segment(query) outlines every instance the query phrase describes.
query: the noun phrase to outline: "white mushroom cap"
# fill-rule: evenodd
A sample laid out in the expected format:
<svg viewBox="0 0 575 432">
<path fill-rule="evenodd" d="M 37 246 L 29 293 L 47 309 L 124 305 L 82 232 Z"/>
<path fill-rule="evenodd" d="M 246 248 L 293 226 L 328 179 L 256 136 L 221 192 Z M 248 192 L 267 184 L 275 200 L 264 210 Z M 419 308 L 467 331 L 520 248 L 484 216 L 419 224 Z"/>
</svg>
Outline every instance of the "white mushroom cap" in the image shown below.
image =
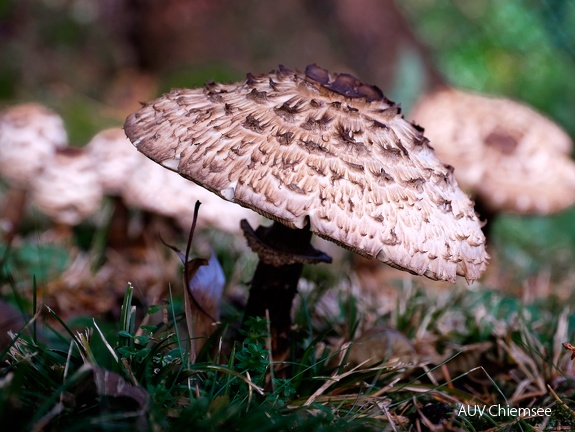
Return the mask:
<svg viewBox="0 0 575 432">
<path fill-rule="evenodd" d="M 48 164 L 40 175 L 35 178 L 32 184 L 32 200 L 42 212 L 57 222 L 69 225 L 75 225 L 92 215 L 99 209 L 103 193 L 90 155 L 81 149 L 73 148 L 65 148 L 56 152 L 52 161 Z"/>
<path fill-rule="evenodd" d="M 189 230 L 192 223 L 195 204 L 198 199 L 202 203 L 197 223 L 198 229 L 212 226 L 230 233 L 240 232 L 239 219 L 246 218 L 252 221 L 257 221 L 257 214 L 221 199 L 205 189 L 191 183 L 180 176 L 154 163 L 137 151 L 138 161 L 126 182 L 122 192 L 122 196 L 127 205 L 135 207 L 174 218 L 184 230 Z"/>
<path fill-rule="evenodd" d="M 91 141 L 87 144 L 86 149 L 92 156 L 95 170 L 106 194 L 113 195 L 119 195 L 123 189 L 128 178 L 137 164 L 142 161 L 141 155 L 135 150 L 121 128 L 111 128 L 100 132 L 93 137 Z"/>
<path fill-rule="evenodd" d="M 425 127 L 426 133 L 441 160 L 455 167 L 455 175 L 461 187 L 480 198 L 490 209 L 513 212 L 546 214 L 562 210 L 575 203 L 575 163 L 568 157 L 574 145 L 569 136 L 558 126 L 550 120 L 527 106 L 510 100 L 482 96 L 453 89 L 443 89 L 422 98 L 415 106 L 410 116 L 415 121 Z"/>
<path fill-rule="evenodd" d="M 203 186 L 222 197 L 240 204 L 293 228 L 303 228 L 309 221 L 311 231 L 365 256 L 375 257 L 393 266 L 432 278 L 454 281 L 457 274 L 472 280 L 478 279 L 486 267 L 485 239 L 471 201 L 457 186 L 450 169 L 439 162 L 420 130 L 400 116 L 400 108 L 385 98 L 378 88 L 364 84 L 349 74 L 332 75 L 317 66 L 309 66 L 306 75 L 284 69 L 261 76 L 249 75 L 246 81 L 229 85 L 209 84 L 203 89 L 175 90 L 146 105 L 127 119 L 125 129 L 128 136 L 140 151 L 156 162 Z"/>
<path fill-rule="evenodd" d="M 6 109 L 0 113 L 0 175 L 11 183 L 20 187 L 26 188 L 31 180 L 48 164 L 48 160 L 52 157 L 56 149 L 64 147 L 67 142 L 67 135 L 61 117 L 47 108 L 37 104 L 25 104 Z"/>
<path fill-rule="evenodd" d="M 166 196 L 166 190 L 164 187 L 167 181 L 168 176 L 164 170 L 159 170 L 144 157 L 138 153 L 138 161 L 134 168 L 130 173 L 122 190 L 122 197 L 124 201 L 128 206 L 143 209 L 151 212 L 169 216 L 173 215 L 171 209 L 167 208 L 172 202 L 172 196 Z"/>
</svg>

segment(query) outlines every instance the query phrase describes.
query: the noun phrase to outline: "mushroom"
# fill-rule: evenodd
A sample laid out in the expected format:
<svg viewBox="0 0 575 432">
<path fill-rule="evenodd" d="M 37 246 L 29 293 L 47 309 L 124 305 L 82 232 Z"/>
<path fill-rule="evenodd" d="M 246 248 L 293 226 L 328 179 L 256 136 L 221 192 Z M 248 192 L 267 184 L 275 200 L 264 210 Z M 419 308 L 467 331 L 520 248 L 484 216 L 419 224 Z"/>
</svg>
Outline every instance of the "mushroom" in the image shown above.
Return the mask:
<svg viewBox="0 0 575 432">
<path fill-rule="evenodd" d="M 374 257 L 394 267 L 431 278 L 455 281 L 458 274 L 470 281 L 478 279 L 486 268 L 488 257 L 485 251 L 485 239 L 471 201 L 458 187 L 450 167 L 440 164 L 421 129 L 404 120 L 399 107 L 385 97 L 379 88 L 363 83 L 349 73 L 333 74 L 315 65 L 309 65 L 304 74 L 284 68 L 261 75 L 248 74 L 243 82 L 225 85 L 210 82 L 202 89 L 176 89 L 149 103 L 128 117 L 124 126 L 127 135 L 138 150 L 156 162 L 203 186 L 221 197 L 252 209 L 275 221 L 269 228 L 261 226 L 254 231 L 246 221 L 241 223 L 250 246 L 260 258 L 251 286 L 245 314 L 263 316 L 269 311 L 274 353 L 284 354 L 289 347 L 290 311 L 303 264 L 331 261 L 327 255 L 310 246 L 312 232 L 363 256 Z"/>
<path fill-rule="evenodd" d="M 107 233 L 107 246 L 117 250 L 125 248 L 129 243 L 128 233 L 130 220 L 129 215 L 129 210 L 121 196 L 133 172 L 143 160 L 148 161 L 141 154 L 133 149 L 122 128 L 111 128 L 102 131 L 95 135 L 90 142 L 86 145 L 86 149 L 93 159 L 94 168 L 104 193 L 112 199 L 113 209 L 108 222 Z"/>
<path fill-rule="evenodd" d="M 237 221 L 244 218 L 257 222 L 257 214 L 249 210 L 230 203 L 216 196 L 208 191 L 161 167 L 139 153 L 136 153 L 141 159 L 131 172 L 122 192 L 122 196 L 128 205 L 148 211 L 174 219 L 183 230 L 188 231 L 193 219 L 194 205 L 197 200 L 202 201 L 202 218 L 198 220 L 197 228 L 215 227 L 226 232 L 234 233 L 239 231 Z"/>
<path fill-rule="evenodd" d="M 105 194 L 113 196 L 120 196 L 129 177 L 138 164 L 142 162 L 141 154 L 133 149 L 122 128 L 111 128 L 102 131 L 95 135 L 86 146 L 86 149 L 93 159 L 95 171 Z"/>
<path fill-rule="evenodd" d="M 116 249 L 124 247 L 129 243 L 127 236 L 129 229 L 129 206 L 172 218 L 187 231 L 191 223 L 195 201 L 199 199 L 205 204 L 199 227 L 215 226 L 228 232 L 238 231 L 237 222 L 241 217 L 254 219 L 255 213 L 227 202 L 215 196 L 208 191 L 157 165 L 137 151 L 132 145 L 121 128 L 109 128 L 95 135 L 85 148 L 93 159 L 94 168 L 105 193 L 113 198 L 114 211 L 110 218 L 108 233 L 108 245 Z"/>
<path fill-rule="evenodd" d="M 2 220 L 3 230 L 9 241 L 16 231 L 16 227 L 21 218 L 25 203 L 27 191 L 31 182 L 51 160 L 56 149 L 66 146 L 67 142 L 67 135 L 61 117 L 42 105 L 31 103 L 12 107 L 0 112 L 0 174 L 11 186 L 11 190 L 5 199 Z"/>
<path fill-rule="evenodd" d="M 420 99 L 411 112 L 410 118 L 424 126 L 433 146 L 441 160 L 455 167 L 455 175 L 462 188 L 475 196 L 478 204 L 485 216 L 501 211 L 524 214 L 548 214 L 560 211 L 575 203 L 575 163 L 569 158 L 573 145 L 571 139 L 560 127 L 528 106 L 506 99 L 482 96 L 450 88 L 443 88 Z"/>
<path fill-rule="evenodd" d="M 31 193 L 33 201 L 41 211 L 55 221 L 58 227 L 62 228 L 77 225 L 83 220 L 92 215 L 99 209 L 103 193 L 92 159 L 89 153 L 83 149 L 70 147 L 57 150 L 51 162 L 33 181 Z"/>
</svg>

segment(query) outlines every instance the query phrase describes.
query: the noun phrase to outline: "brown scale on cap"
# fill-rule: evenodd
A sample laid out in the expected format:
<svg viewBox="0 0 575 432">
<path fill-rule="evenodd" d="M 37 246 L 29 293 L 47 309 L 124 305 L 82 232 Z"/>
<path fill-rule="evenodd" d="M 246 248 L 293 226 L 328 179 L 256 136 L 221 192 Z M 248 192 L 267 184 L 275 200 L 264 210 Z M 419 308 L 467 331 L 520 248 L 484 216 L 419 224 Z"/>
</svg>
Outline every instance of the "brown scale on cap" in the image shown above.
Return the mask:
<svg viewBox="0 0 575 432">
<path fill-rule="evenodd" d="M 344 73 L 338 74 L 334 74 L 335 78 L 331 79 L 330 73 L 326 70 L 314 64 L 306 67 L 305 75 L 309 78 L 318 82 L 324 87 L 336 93 L 344 96 L 348 98 L 365 98 L 366 102 L 381 101 L 391 102 L 384 97 L 383 92 L 376 86 L 363 83 L 353 75 Z"/>
<path fill-rule="evenodd" d="M 471 201 L 458 187 L 450 168 L 439 162 L 421 129 L 406 121 L 400 113 L 399 107 L 387 99 L 377 87 L 365 84 L 349 74 L 332 74 L 313 64 L 304 74 L 284 68 L 262 75 L 249 74 L 245 81 L 235 84 L 211 84 L 201 89 L 176 89 L 145 105 L 126 120 L 125 132 L 138 150 L 153 160 L 229 200 L 250 208 L 291 228 L 309 227 L 312 232 L 365 256 L 374 257 L 392 266 L 435 279 L 454 281 L 457 274 L 471 280 L 478 279 L 486 268 L 485 240 Z"/>
</svg>

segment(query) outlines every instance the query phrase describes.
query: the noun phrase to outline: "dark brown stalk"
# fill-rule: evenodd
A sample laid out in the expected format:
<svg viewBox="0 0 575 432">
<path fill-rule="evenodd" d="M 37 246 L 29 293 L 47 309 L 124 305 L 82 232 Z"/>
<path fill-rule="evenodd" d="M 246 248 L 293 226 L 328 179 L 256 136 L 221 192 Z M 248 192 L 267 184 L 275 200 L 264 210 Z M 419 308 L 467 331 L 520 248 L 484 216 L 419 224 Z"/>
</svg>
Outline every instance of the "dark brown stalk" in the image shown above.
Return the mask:
<svg viewBox="0 0 575 432">
<path fill-rule="evenodd" d="M 251 247 L 258 255 L 260 259 L 251 283 L 249 298 L 246 306 L 244 319 L 253 316 L 265 317 L 269 311 L 273 358 L 277 360 L 286 358 L 291 342 L 291 314 L 292 304 L 297 291 L 297 285 L 305 263 L 331 262 L 331 258 L 323 252 L 318 251 L 311 246 L 310 242 L 312 234 L 308 226 L 303 229 L 291 229 L 278 222 L 274 222 L 269 228 L 261 226 L 254 232 L 246 221 L 242 221 L 242 228 Z"/>
<path fill-rule="evenodd" d="M 112 199 L 114 207 L 109 222 L 107 240 L 107 246 L 116 250 L 123 250 L 129 243 L 129 238 L 128 234 L 130 219 L 130 211 L 121 197 L 117 196 L 113 196 Z"/>
</svg>

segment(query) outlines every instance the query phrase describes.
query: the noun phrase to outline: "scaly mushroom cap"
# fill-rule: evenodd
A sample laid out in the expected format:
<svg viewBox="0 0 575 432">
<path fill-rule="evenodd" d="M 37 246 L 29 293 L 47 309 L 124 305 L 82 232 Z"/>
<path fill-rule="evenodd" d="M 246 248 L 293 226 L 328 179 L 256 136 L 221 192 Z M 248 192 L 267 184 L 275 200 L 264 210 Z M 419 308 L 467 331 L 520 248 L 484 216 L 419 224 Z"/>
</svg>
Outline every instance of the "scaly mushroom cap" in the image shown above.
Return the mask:
<svg viewBox="0 0 575 432">
<path fill-rule="evenodd" d="M 443 89 L 422 98 L 413 109 L 410 116 L 415 122 L 424 126 L 433 146 L 441 160 L 455 167 L 455 176 L 463 189 L 480 197 L 485 204 L 493 210 L 513 212 L 546 214 L 559 211 L 575 204 L 575 164 L 569 157 L 573 145 L 569 136 L 553 122 L 525 105 L 509 100 L 482 96 L 452 89 Z"/>
<path fill-rule="evenodd" d="M 138 163 L 142 161 L 141 156 L 133 147 L 121 128 L 111 128 L 100 132 L 93 137 L 91 141 L 87 144 L 86 149 L 93 157 L 95 170 L 106 194 L 115 195 L 119 195 L 124 187 L 127 180 Z"/>
<path fill-rule="evenodd" d="M 309 221 L 312 232 L 365 256 L 374 257 L 393 266 L 432 278 L 454 281 L 457 274 L 472 280 L 478 279 L 486 267 L 485 239 L 470 200 L 457 186 L 450 168 L 440 163 L 421 131 L 401 116 L 399 107 L 384 97 L 380 89 L 364 84 L 349 74 L 332 75 L 313 64 L 307 68 L 305 75 L 282 68 L 277 72 L 256 76 L 249 74 L 245 81 L 231 85 L 208 84 L 202 89 L 177 89 L 144 106 L 126 120 L 125 131 L 138 150 L 156 162 L 203 186 L 222 197 L 240 204 L 293 228 L 303 228 Z"/>
<path fill-rule="evenodd" d="M 65 148 L 57 151 L 50 164 L 46 166 L 42 173 L 33 180 L 32 187 L 32 200 L 42 212 L 57 222 L 69 225 L 76 225 L 96 212 L 100 207 L 103 191 L 94 168 L 92 159 L 88 153 L 79 148 Z"/>
<path fill-rule="evenodd" d="M 12 184 L 26 188 L 32 179 L 37 175 L 53 156 L 56 149 L 64 147 L 67 142 L 67 135 L 61 117 L 46 107 L 36 104 L 25 104 L 9 108 L 0 113 L 0 175 Z"/>
</svg>

